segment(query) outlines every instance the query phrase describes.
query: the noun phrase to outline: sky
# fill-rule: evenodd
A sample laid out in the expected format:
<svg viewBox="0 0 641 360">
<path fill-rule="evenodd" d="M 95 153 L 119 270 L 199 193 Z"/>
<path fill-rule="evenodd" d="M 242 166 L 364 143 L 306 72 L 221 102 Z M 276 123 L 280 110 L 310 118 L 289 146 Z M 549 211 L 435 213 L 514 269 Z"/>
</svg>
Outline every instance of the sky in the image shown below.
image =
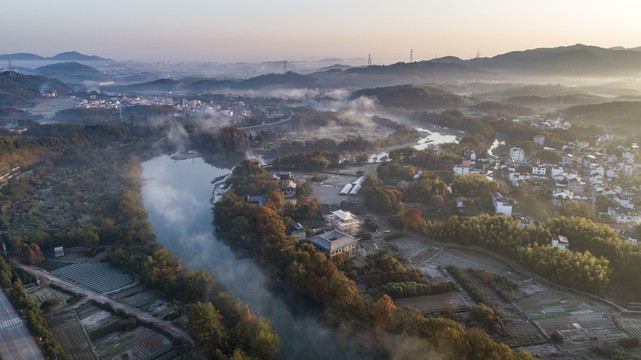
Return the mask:
<svg viewBox="0 0 641 360">
<path fill-rule="evenodd" d="M 119 60 L 170 61 L 253 62 L 272 60 L 315 60 L 329 58 L 366 58 L 370 53 L 373 64 L 387 64 L 399 61 L 408 61 L 411 48 L 416 61 L 451 55 L 467 59 L 480 55 L 489 57 L 510 51 L 546 47 L 566 46 L 579 43 L 604 47 L 622 46 L 633 47 L 641 46 L 639 18 L 641 2 L 624 0 L 539 0 L 535 1 L 503 0 L 472 1 L 468 0 L 329 0 L 317 1 L 293 0 L 126 0 L 55 0 L 0 0 L 0 54 L 27 52 L 49 57 L 64 51 L 74 51 Z"/>
</svg>

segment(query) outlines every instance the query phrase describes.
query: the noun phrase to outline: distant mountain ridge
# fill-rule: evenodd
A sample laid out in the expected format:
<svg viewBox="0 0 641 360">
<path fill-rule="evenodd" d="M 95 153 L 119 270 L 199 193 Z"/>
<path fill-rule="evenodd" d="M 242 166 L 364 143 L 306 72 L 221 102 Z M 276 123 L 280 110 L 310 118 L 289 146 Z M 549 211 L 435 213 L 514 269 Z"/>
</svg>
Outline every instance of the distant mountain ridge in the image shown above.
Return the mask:
<svg viewBox="0 0 641 360">
<path fill-rule="evenodd" d="M 362 89 L 353 93 L 351 97 L 353 99 L 363 96 L 376 97 L 382 105 L 390 107 L 400 107 L 410 109 L 422 110 L 436 108 L 445 108 L 466 106 L 472 103 L 463 97 L 447 91 L 432 87 L 407 85 L 401 85 L 399 86 L 392 86 L 369 89 Z"/>
<path fill-rule="evenodd" d="M 20 53 L 8 54 L 0 55 L 0 60 L 43 60 L 66 61 L 111 61 L 110 59 L 106 59 L 98 56 L 92 55 L 87 55 L 80 53 L 76 51 L 70 51 L 68 52 L 63 52 L 51 57 L 44 57 L 31 53 Z"/>
<path fill-rule="evenodd" d="M 570 46 L 550 48 L 540 48 L 522 51 L 513 51 L 490 58 L 478 58 L 466 60 L 451 56 L 430 60 L 430 62 L 464 65 L 501 74 L 522 75 L 590 76 L 632 75 L 641 73 L 641 52 L 638 48 L 630 49 L 624 49 L 618 48 L 608 49 L 592 46 L 579 44 Z"/>
</svg>

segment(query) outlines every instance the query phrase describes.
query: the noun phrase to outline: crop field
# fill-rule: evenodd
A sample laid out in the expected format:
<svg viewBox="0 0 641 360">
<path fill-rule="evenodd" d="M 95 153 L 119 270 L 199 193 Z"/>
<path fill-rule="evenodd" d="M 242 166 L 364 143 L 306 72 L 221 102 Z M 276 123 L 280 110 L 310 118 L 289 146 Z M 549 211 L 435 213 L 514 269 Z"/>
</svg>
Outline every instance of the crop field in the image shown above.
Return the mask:
<svg viewBox="0 0 641 360">
<path fill-rule="evenodd" d="M 548 336 L 555 331 L 561 332 L 566 339 L 562 347 L 566 349 L 579 349 L 591 346 L 592 342 L 607 343 L 613 343 L 629 336 L 620 329 L 600 305 L 577 300 L 574 296 L 554 291 L 548 289 L 518 300 L 517 304 L 543 329 Z"/>
<path fill-rule="evenodd" d="M 67 301 L 72 297 L 67 294 L 49 287 L 42 287 L 30 293 L 29 295 L 36 303 L 39 307 L 44 301 L 51 299 L 57 299 L 60 303 L 54 307 L 53 311 L 57 310 L 67 305 Z"/>
<path fill-rule="evenodd" d="M 131 332 L 125 333 L 114 333 L 109 336 L 104 338 L 96 343 L 96 349 L 101 359 L 125 360 L 126 359 L 170 359 L 180 353 L 174 346 L 169 339 L 147 328 L 139 327 Z"/>
<path fill-rule="evenodd" d="M 641 318 L 635 317 L 626 317 L 618 319 L 618 321 L 621 327 L 624 328 L 629 335 L 634 337 L 641 338 Z"/>
<path fill-rule="evenodd" d="M 88 264 L 86 263 L 76 263 L 51 271 L 51 273 L 57 276 L 65 279 L 84 287 L 104 294 L 122 288 L 135 282 L 133 276 L 113 267 L 107 263 Z"/>
<path fill-rule="evenodd" d="M 92 346 L 88 340 L 83 326 L 78 320 L 74 311 L 68 311 L 49 317 L 47 321 L 52 330 L 55 337 L 60 343 L 72 360 L 92 360 L 96 359 L 91 349 Z"/>
<path fill-rule="evenodd" d="M 74 360 L 85 360 L 96 359 L 91 349 L 91 346 L 87 340 L 83 326 L 79 323 L 75 323 L 58 327 L 53 330 L 55 336 L 65 350 L 66 353 Z"/>
<path fill-rule="evenodd" d="M 121 298 L 121 300 L 142 310 L 150 312 L 156 316 L 163 317 L 175 311 L 175 306 L 170 302 L 162 298 L 152 291 L 146 290 Z"/>
</svg>

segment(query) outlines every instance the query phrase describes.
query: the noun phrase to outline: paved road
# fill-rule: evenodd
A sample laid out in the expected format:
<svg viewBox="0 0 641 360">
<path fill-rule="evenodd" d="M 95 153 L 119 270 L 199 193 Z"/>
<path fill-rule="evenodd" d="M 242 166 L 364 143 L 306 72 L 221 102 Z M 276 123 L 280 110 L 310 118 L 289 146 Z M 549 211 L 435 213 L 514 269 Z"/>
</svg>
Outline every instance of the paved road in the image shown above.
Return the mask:
<svg viewBox="0 0 641 360">
<path fill-rule="evenodd" d="M 37 344 L 24 323 L 9 301 L 9 300 L 3 291 L 0 291 L 0 358 L 4 360 L 44 360 L 45 358 Z"/>
<path fill-rule="evenodd" d="M 73 292 L 79 294 L 85 295 L 88 300 L 93 300 L 100 303 L 109 304 L 114 308 L 122 308 L 128 315 L 133 315 L 143 322 L 152 323 L 180 337 L 193 346 L 195 346 L 195 342 L 187 332 L 172 323 L 156 317 L 151 314 L 126 303 L 119 302 L 104 295 L 82 287 L 54 276 L 45 271 L 23 264 L 16 260 L 11 260 L 12 264 L 21 268 L 30 273 L 38 276 Z"/>
<path fill-rule="evenodd" d="M 240 127 L 237 129 L 246 130 L 253 130 L 280 124 L 287 122 L 291 120 L 292 116 L 290 115 L 289 117 L 275 122 L 268 123 L 250 126 Z"/>
</svg>

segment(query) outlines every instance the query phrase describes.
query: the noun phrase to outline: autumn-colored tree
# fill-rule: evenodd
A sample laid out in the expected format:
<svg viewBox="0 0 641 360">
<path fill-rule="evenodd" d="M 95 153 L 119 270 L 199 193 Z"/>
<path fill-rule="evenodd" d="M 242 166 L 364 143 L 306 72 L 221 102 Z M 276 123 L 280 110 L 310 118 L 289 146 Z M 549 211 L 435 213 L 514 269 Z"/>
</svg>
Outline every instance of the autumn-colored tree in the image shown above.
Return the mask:
<svg viewBox="0 0 641 360">
<path fill-rule="evenodd" d="M 423 215 L 421 209 L 411 208 L 405 211 L 401 218 L 404 226 L 409 230 L 414 232 L 421 233 L 424 228 L 426 223 L 422 215 Z"/>
<path fill-rule="evenodd" d="M 386 325 L 389 320 L 392 313 L 396 308 L 396 307 L 391 298 L 387 295 L 383 295 L 382 297 L 377 300 L 373 307 L 373 311 L 374 325 L 377 329 L 384 329 Z"/>
<path fill-rule="evenodd" d="M 22 256 L 23 260 L 28 262 L 31 265 L 36 265 L 45 260 L 44 256 L 40 248 L 37 244 L 32 243 L 29 245 L 25 244 L 23 245 Z"/>
</svg>

